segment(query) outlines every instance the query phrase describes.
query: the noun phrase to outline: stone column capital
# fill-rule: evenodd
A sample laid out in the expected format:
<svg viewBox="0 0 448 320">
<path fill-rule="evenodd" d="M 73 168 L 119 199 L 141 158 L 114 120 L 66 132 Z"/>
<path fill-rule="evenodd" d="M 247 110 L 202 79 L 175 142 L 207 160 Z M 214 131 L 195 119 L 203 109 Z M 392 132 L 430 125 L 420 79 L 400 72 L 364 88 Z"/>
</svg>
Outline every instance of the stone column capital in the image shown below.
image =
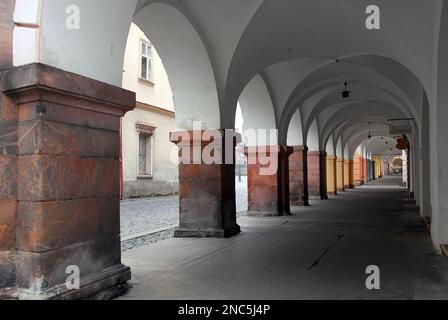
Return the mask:
<svg viewBox="0 0 448 320">
<path fill-rule="evenodd" d="M 244 150 L 244 154 L 247 156 L 260 154 L 269 156 L 272 154 L 277 154 L 280 156 L 287 156 L 291 155 L 294 151 L 292 147 L 276 145 L 271 145 L 267 146 L 255 146 L 245 147 Z"/>
<path fill-rule="evenodd" d="M 296 146 L 291 146 L 289 147 L 293 148 L 293 152 L 298 152 L 303 151 L 308 152 L 308 148 L 307 146 L 299 145 L 294 145 Z"/>
<path fill-rule="evenodd" d="M 15 99 L 17 104 L 29 103 L 41 101 L 41 112 L 44 112 L 45 104 L 42 102 L 59 104 L 62 100 L 65 106 L 122 117 L 127 112 L 134 109 L 136 104 L 136 97 L 135 93 L 115 86 L 46 65 L 37 63 L 27 65 L 15 68 L 2 73 L 2 89 L 5 94 Z"/>
</svg>

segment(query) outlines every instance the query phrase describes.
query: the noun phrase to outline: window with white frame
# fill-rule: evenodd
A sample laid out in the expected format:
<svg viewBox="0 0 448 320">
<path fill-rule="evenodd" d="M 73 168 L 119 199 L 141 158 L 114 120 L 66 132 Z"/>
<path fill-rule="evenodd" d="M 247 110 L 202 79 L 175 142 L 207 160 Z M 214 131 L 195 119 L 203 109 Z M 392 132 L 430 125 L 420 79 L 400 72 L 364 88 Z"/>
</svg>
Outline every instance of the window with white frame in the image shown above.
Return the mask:
<svg viewBox="0 0 448 320">
<path fill-rule="evenodd" d="M 140 41 L 141 45 L 141 51 L 140 74 L 140 78 L 145 80 L 152 81 L 153 79 L 153 61 L 152 46 L 147 42 L 143 40 Z"/>
<path fill-rule="evenodd" d="M 153 135 L 155 128 L 151 126 L 143 124 L 137 123 L 138 141 L 138 176 L 141 178 L 153 177 L 153 165 L 152 161 L 153 157 Z"/>
</svg>

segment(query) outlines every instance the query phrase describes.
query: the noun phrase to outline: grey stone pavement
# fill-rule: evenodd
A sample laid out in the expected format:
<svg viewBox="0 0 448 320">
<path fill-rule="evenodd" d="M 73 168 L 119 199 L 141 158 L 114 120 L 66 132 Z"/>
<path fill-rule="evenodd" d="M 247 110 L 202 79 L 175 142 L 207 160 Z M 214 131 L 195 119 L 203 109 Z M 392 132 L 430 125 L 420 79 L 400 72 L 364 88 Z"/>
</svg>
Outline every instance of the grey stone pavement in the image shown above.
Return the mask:
<svg viewBox="0 0 448 320">
<path fill-rule="evenodd" d="M 388 187 L 367 186 L 348 191 L 324 201 L 311 201 L 312 207 L 293 207 L 293 216 L 269 218 L 239 217 L 242 234 L 228 239 L 182 239 L 170 238 L 153 244 L 140 246 L 123 253 L 123 263 L 131 267 L 132 272 L 131 289 L 119 299 L 157 300 L 162 299 L 245 299 L 249 300 L 268 299 L 448 299 L 448 264 L 446 258 L 437 254 L 415 206 L 410 205 L 403 188 L 394 187 L 386 178 Z M 365 284 L 367 276 L 366 267 L 374 264 L 380 268 L 380 290 L 367 290 Z"/>
<path fill-rule="evenodd" d="M 122 250 L 126 250 L 150 243 L 152 243 L 172 237 L 174 228 L 178 226 L 179 222 L 179 200 L 178 196 L 172 196 L 168 197 L 162 197 L 132 200 L 123 201 L 121 204 L 121 224 Z M 237 176 L 236 181 L 236 192 L 237 212 L 243 212 L 247 210 L 247 177 L 243 177 L 240 183 Z"/>
</svg>

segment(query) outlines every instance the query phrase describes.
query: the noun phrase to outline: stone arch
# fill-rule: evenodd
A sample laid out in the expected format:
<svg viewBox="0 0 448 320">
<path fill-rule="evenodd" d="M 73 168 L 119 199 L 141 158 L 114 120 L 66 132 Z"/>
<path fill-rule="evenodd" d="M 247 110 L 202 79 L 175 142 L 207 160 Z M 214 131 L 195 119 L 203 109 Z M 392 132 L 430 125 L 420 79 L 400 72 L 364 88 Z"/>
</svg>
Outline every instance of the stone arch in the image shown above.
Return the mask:
<svg viewBox="0 0 448 320">
<path fill-rule="evenodd" d="M 353 160 L 353 155 L 351 155 L 349 149 L 349 145 L 347 141 L 344 146 L 344 159 L 351 160 Z"/>
<path fill-rule="evenodd" d="M 300 112 L 299 108 L 293 116 L 289 125 L 287 143 L 287 145 L 292 146 L 299 146 L 303 145 L 304 141 L 303 136 L 302 121 Z"/>
<path fill-rule="evenodd" d="M 316 118 L 312 123 L 308 131 L 307 135 L 306 144 L 308 147 L 309 151 L 320 151 L 320 140 L 318 126 L 318 122 Z"/>
<path fill-rule="evenodd" d="M 374 154 L 378 154 L 387 153 L 388 150 L 389 152 L 391 147 L 394 149 L 396 142 L 393 138 L 389 137 L 379 136 L 375 136 L 370 139 L 367 143 L 367 148 L 368 152 Z"/>
<path fill-rule="evenodd" d="M 335 148 L 336 152 L 335 154 L 337 158 L 342 159 L 344 158 L 342 142 L 342 137 L 339 137 L 337 140 Z"/>
<path fill-rule="evenodd" d="M 15 21 L 22 24 L 14 29 L 14 42 L 18 46 L 23 43 L 33 44 L 34 49 L 31 54 L 23 54 L 23 48 L 16 47 L 14 51 L 14 66 L 19 66 L 31 63 L 38 62 L 117 86 L 121 86 L 123 61 L 129 29 L 131 24 L 138 0 L 122 1 L 118 0 L 104 1 L 60 0 L 62 1 L 16 1 L 16 7 L 15 16 L 21 16 L 23 21 Z M 66 9 L 71 6 L 76 6 L 81 14 L 79 29 L 70 30 L 66 26 L 67 16 Z M 103 14 L 102 20 L 97 19 L 99 11 Z M 30 17 L 34 21 L 25 21 Z"/>
<path fill-rule="evenodd" d="M 134 22 L 148 35 L 161 56 L 170 81 L 173 92 L 176 114 L 176 125 L 178 130 L 192 130 L 193 121 L 199 121 L 204 129 L 220 129 L 219 95 L 212 64 L 204 43 L 200 35 L 184 14 L 176 8 L 170 5 L 162 3 L 152 3 L 141 8 L 135 13 Z"/>
<path fill-rule="evenodd" d="M 372 129 L 379 126 L 384 127 L 384 132 L 389 128 L 386 122 L 386 118 L 389 117 L 400 116 L 401 114 L 392 106 L 372 104 L 364 105 L 355 105 L 348 106 L 344 108 L 336 109 L 334 114 L 332 114 L 330 120 L 323 129 L 322 135 L 323 139 L 327 139 L 331 134 L 338 135 L 342 135 L 346 140 L 353 136 L 358 130 L 362 130 L 365 134 L 366 138 L 368 136 L 369 122 Z M 347 121 L 347 113 L 353 114 Z"/>
<path fill-rule="evenodd" d="M 321 64 L 338 59 L 343 59 L 360 53 L 359 48 L 372 55 L 383 56 L 398 61 L 409 69 L 413 71 L 427 88 L 431 77 L 419 65 L 431 66 L 431 55 L 428 51 L 416 50 L 415 43 L 415 38 L 410 38 L 408 33 L 416 32 L 424 42 L 426 34 L 430 38 L 431 28 L 427 28 L 423 31 L 413 27 L 405 31 L 397 25 L 402 25 L 406 20 L 413 21 L 417 18 L 413 13 L 401 14 L 395 6 L 388 7 L 388 11 L 396 13 L 401 19 L 389 20 L 390 29 L 382 31 L 382 37 L 376 37 L 366 34 L 362 28 L 357 29 L 349 28 L 355 24 L 364 25 L 364 15 L 359 15 L 359 7 L 354 6 L 350 3 L 333 3 L 327 0 L 318 7 L 312 6 L 307 0 L 293 3 L 266 0 L 259 8 L 242 36 L 229 69 L 229 75 L 227 79 L 228 95 L 224 100 L 224 108 L 234 108 L 236 98 L 234 93 L 259 71 L 282 61 L 299 57 L 313 57 L 320 58 Z M 434 10 L 429 6 L 421 4 L 415 9 L 425 16 L 421 19 L 425 26 L 430 25 L 434 15 Z M 258 27 L 268 24 L 273 12 L 282 16 L 282 23 L 273 25 L 267 30 L 263 37 L 259 36 Z M 290 21 L 301 21 L 301 28 L 287 31 L 287 37 L 276 37 Z M 324 18 L 328 25 L 335 26 L 330 32 L 328 28 L 316 27 L 314 22 Z M 397 46 L 394 40 L 398 36 L 406 42 L 406 46 Z M 336 14 L 329 17 L 324 12 L 332 11 L 341 12 L 343 7 L 344 14 Z M 347 33 L 353 34 L 349 42 L 340 37 Z M 266 37 L 271 39 L 268 47 L 263 40 Z M 309 37 L 309 30 L 313 30 L 315 37 Z M 340 46 L 341 40 L 346 45 Z"/>
<path fill-rule="evenodd" d="M 335 146 L 333 136 L 331 135 L 327 142 L 325 150 L 328 156 L 329 155 L 336 155 L 335 152 Z"/>
<path fill-rule="evenodd" d="M 32 7 L 36 12 L 28 15 L 33 17 L 30 22 L 25 20 L 31 8 L 21 5 L 22 1 L 16 1 L 16 15 L 22 19 L 25 26 L 16 27 L 14 33 L 15 43 L 32 45 L 34 50 L 24 50 L 24 48 L 15 48 L 14 65 L 18 66 L 35 62 L 39 62 L 110 84 L 120 86 L 122 82 L 122 69 L 128 33 L 131 23 L 135 22 L 151 39 L 162 59 L 170 81 L 175 102 L 177 130 L 192 130 L 192 121 L 200 121 L 203 129 L 220 127 L 219 95 L 212 62 L 198 28 L 189 20 L 185 14 L 173 5 L 160 2 L 141 3 L 136 0 L 124 1 L 119 0 L 101 1 L 62 0 L 60 1 L 42 1 L 42 7 Z M 81 14 L 79 31 L 66 29 L 66 9 L 70 6 L 77 6 Z M 38 28 L 26 28 L 27 24 L 37 24 Z M 98 21 L 98 12 L 107 13 L 102 16 L 102 20 Z M 24 56 L 23 52 L 32 52 Z"/>
<path fill-rule="evenodd" d="M 313 97 L 315 105 L 327 95 L 334 94 L 339 95 L 343 88 L 342 83 L 347 80 L 353 85 L 358 85 L 371 88 L 381 93 L 387 103 L 396 105 L 406 116 L 415 117 L 420 127 L 420 119 L 419 119 L 416 105 L 420 103 L 420 98 L 413 93 L 422 91 L 422 86 L 413 73 L 397 62 L 380 56 L 362 55 L 357 55 L 346 58 L 346 64 L 351 65 L 361 66 L 370 73 L 364 75 L 360 75 L 350 77 L 338 75 L 332 77 L 328 75 L 321 79 L 315 75 L 324 70 L 335 63 L 330 61 L 319 68 L 312 69 L 309 74 L 297 87 L 291 95 L 281 114 L 279 117 L 280 141 L 283 141 L 285 134 L 285 128 L 284 123 L 287 123 L 295 110 L 306 102 L 307 109 L 310 109 L 309 104 L 314 108 L 313 104 L 306 101 Z M 311 111 L 302 111 L 302 116 L 304 124 L 304 130 L 319 112 L 315 112 Z M 400 81 L 400 77 L 410 79 L 405 83 Z M 371 98 L 371 102 L 380 102 L 380 100 Z M 318 84 L 309 83 L 312 79 Z M 375 65 L 375 60 L 379 65 Z M 366 66 L 361 64 L 366 62 Z M 371 97 L 378 96 L 376 94 Z M 393 69 L 393 72 L 388 70 Z"/>
<path fill-rule="evenodd" d="M 277 145 L 278 141 L 277 139 L 275 115 L 273 102 L 269 91 L 269 87 L 261 75 L 257 75 L 247 84 L 240 97 L 239 102 L 244 123 L 244 129 L 247 134 L 246 139 L 252 141 L 246 141 L 247 146 L 262 145 Z M 253 136 L 254 132 L 257 136 L 257 141 L 253 141 L 254 139 L 249 137 L 249 135 Z"/>
<path fill-rule="evenodd" d="M 367 155 L 367 148 L 366 146 L 369 140 L 367 137 L 368 133 L 369 133 L 368 130 L 362 130 L 355 133 L 350 141 L 351 148 L 350 146 L 351 153 L 354 153 L 358 146 L 361 146 L 362 155 L 365 156 Z M 374 137 L 381 136 L 387 136 L 388 132 L 384 130 L 378 129 L 376 130 L 371 130 L 370 134 Z M 390 145 L 389 148 L 395 148 L 395 145 Z"/>
<path fill-rule="evenodd" d="M 310 119 L 307 120 L 306 127 L 315 117 L 319 117 L 323 126 L 332 120 L 332 117 L 338 110 L 355 105 L 362 106 L 366 105 L 371 107 L 385 105 L 392 109 L 397 110 L 397 114 L 400 114 L 404 117 L 413 117 L 414 115 L 410 112 L 398 101 L 389 96 L 386 92 L 373 87 L 356 85 L 351 87 L 354 90 L 360 90 L 362 88 L 369 91 L 369 95 L 365 94 L 361 100 L 359 97 L 345 101 L 341 101 L 340 87 L 338 87 L 315 104 L 310 115 Z M 352 115 L 348 111 L 347 114 Z M 359 91 L 355 91 L 357 92 L 359 95 Z"/>
</svg>

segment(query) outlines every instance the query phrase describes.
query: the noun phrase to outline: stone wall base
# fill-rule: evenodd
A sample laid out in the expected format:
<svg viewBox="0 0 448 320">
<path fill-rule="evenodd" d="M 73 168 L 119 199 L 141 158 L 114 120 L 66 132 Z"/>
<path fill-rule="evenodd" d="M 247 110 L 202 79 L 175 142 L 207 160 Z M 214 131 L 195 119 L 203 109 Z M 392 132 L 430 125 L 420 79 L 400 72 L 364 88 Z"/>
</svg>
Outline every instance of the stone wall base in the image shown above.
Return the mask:
<svg viewBox="0 0 448 320">
<path fill-rule="evenodd" d="M 125 181 L 124 183 L 123 198 L 125 199 L 142 198 L 160 196 L 165 196 L 174 195 L 179 193 L 179 181 L 156 181 L 149 179 L 141 179 L 143 180 L 131 181 Z"/>
</svg>

